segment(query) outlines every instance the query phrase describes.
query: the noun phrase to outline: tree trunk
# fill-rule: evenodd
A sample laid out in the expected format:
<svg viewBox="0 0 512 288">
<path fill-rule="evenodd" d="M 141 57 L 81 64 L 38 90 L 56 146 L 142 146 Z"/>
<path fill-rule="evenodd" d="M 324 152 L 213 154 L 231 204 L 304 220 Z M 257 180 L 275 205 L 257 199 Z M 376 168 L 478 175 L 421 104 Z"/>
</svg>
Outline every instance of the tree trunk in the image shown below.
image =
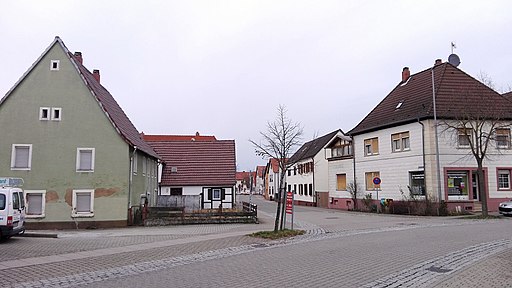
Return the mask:
<svg viewBox="0 0 512 288">
<path fill-rule="evenodd" d="M 282 169 L 283 171 L 280 178 L 280 183 L 279 187 L 280 195 L 279 194 L 282 204 L 283 202 L 280 213 L 281 213 L 281 218 L 280 229 L 283 230 L 285 226 L 285 218 L 286 198 L 286 194 L 285 190 L 286 190 L 285 180 L 285 176 L 286 170 L 284 169 Z"/>
<path fill-rule="evenodd" d="M 281 208 L 281 217 L 280 230 L 284 230 L 286 224 L 285 223 L 285 219 L 286 201 L 286 193 L 284 188 L 282 188 L 280 196 L 281 196 L 281 200 L 283 204 Z"/>
<path fill-rule="evenodd" d="M 480 200 L 482 204 L 482 216 L 487 217 L 488 215 L 487 195 L 486 191 L 484 175 L 482 161 L 477 161 L 478 165 L 477 171 L 478 181 L 478 189 Z"/>
</svg>

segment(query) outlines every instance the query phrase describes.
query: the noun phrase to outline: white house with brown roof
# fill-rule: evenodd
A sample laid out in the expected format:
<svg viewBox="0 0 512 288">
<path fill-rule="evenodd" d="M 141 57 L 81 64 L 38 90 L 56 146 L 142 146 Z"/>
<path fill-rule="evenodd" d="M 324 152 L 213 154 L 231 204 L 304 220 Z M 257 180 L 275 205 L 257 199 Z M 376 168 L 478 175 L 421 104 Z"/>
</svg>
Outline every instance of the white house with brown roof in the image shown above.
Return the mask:
<svg viewBox="0 0 512 288">
<path fill-rule="evenodd" d="M 235 140 L 218 140 L 212 136 L 202 136 L 197 133 L 191 136 L 161 135 L 143 135 L 144 140 L 162 157 L 164 164 L 161 177 L 159 195 L 182 196 L 198 196 L 199 204 L 202 209 L 228 208 L 232 208 L 236 200 L 234 188 L 236 182 L 235 177 L 236 170 L 235 145 Z"/>
<path fill-rule="evenodd" d="M 328 162 L 325 153 L 325 146 L 338 137 L 345 137 L 342 131 L 338 129 L 330 133 L 307 142 L 300 147 L 290 158 L 288 162 L 288 166 L 286 178 L 287 184 L 287 190 L 294 192 L 294 200 L 297 204 L 308 205 L 317 205 L 321 207 L 327 207 L 329 202 L 328 173 Z"/>
<path fill-rule="evenodd" d="M 484 160 L 484 178 L 489 211 L 497 211 L 498 203 L 512 197 L 511 166 L 512 158 L 510 126 L 512 118 L 512 102 L 456 67 L 448 63 L 442 63 L 439 59 L 433 67 L 411 75 L 407 66 L 402 73 L 402 81 L 353 129 L 348 133 L 352 136 L 354 157 L 352 168 L 346 159 L 339 164 L 330 166 L 330 179 L 335 179 L 337 175 L 355 175 L 356 182 L 362 190 L 360 198 L 369 193 L 374 200 L 385 198 L 396 200 L 404 200 L 404 196 L 413 195 L 419 198 L 427 196 L 436 201 L 447 201 L 449 209 L 477 210 L 482 206 L 478 189 L 477 162 L 470 152 L 468 138 L 476 135 L 464 135 L 464 129 L 449 128 L 448 125 L 458 125 L 464 116 L 480 116 L 490 120 L 500 119 L 500 126 L 494 129 L 488 139 L 492 139 L 487 152 L 488 158 Z M 346 193 L 333 200 L 343 203 L 349 200 Z M 374 184 L 374 178 L 380 178 L 381 184 Z M 437 117 L 439 125 L 435 125 L 434 116 Z"/>
</svg>

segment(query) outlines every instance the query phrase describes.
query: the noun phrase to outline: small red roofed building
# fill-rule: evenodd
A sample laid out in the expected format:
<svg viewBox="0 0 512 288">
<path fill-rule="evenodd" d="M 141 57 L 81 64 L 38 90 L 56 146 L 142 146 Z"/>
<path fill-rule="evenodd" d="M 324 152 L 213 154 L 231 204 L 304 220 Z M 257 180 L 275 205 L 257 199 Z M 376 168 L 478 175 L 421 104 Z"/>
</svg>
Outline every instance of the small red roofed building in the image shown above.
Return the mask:
<svg viewBox="0 0 512 288">
<path fill-rule="evenodd" d="M 235 201 L 235 195 L 234 191 L 236 170 L 235 149 L 235 140 L 218 140 L 213 136 L 202 136 L 197 133 L 194 135 L 142 135 L 145 140 L 162 158 L 164 163 L 159 188 L 159 195 L 166 195 L 181 196 L 194 195 L 199 196 L 201 209 L 215 209 L 222 205 L 223 208 L 232 208 Z"/>
<path fill-rule="evenodd" d="M 279 190 L 280 176 L 282 172 L 279 166 L 279 161 L 275 158 L 270 158 L 265 168 L 264 173 L 264 177 L 265 187 L 263 195 L 265 199 L 273 201 L 278 197 Z"/>
<path fill-rule="evenodd" d="M 243 171 L 241 172 L 236 172 L 236 180 L 235 191 L 240 194 L 249 194 L 251 189 L 252 180 L 251 179 L 254 172 L 249 172 Z"/>
<path fill-rule="evenodd" d="M 256 168 L 256 172 L 254 176 L 254 193 L 261 195 L 263 194 L 264 188 L 265 187 L 264 183 L 264 175 L 266 166 L 257 166 Z"/>
</svg>

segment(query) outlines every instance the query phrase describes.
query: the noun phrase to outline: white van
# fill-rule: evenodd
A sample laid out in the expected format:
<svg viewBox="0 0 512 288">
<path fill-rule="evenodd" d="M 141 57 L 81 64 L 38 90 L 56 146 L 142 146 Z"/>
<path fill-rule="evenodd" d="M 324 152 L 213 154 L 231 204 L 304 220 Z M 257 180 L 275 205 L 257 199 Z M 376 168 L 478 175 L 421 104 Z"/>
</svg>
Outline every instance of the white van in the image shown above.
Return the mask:
<svg viewBox="0 0 512 288">
<path fill-rule="evenodd" d="M 25 231 L 24 221 L 25 223 L 25 203 L 23 190 L 20 188 L 23 184 L 23 179 L 19 178 L 6 178 L 0 177 L 0 239 L 7 239 L 14 235 L 23 234 Z"/>
</svg>

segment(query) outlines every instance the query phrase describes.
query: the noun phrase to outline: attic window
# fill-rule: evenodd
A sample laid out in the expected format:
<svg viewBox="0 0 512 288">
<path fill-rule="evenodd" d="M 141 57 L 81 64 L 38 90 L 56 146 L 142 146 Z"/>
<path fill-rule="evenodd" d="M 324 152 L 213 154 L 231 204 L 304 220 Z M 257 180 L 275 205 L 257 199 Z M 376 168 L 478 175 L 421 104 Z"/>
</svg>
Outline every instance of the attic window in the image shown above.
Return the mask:
<svg viewBox="0 0 512 288">
<path fill-rule="evenodd" d="M 402 106 L 404 102 L 405 101 L 400 101 L 395 108 L 396 109 L 400 109 Z"/>
<path fill-rule="evenodd" d="M 60 60 L 51 60 L 50 69 L 51 71 L 55 71 L 59 70 L 60 64 Z"/>
<path fill-rule="evenodd" d="M 177 167 L 171 167 L 171 173 L 177 173 L 178 171 Z"/>
</svg>

